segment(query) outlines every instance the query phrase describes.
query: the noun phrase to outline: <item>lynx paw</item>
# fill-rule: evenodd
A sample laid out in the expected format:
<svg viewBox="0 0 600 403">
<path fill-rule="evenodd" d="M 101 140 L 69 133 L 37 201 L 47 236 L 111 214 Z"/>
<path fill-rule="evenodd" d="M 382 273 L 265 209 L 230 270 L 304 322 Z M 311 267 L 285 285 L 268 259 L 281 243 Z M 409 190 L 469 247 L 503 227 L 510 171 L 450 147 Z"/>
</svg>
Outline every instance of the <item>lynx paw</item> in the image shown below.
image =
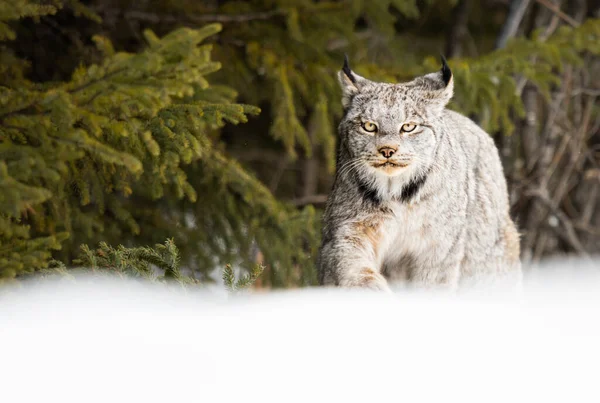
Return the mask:
<svg viewBox="0 0 600 403">
<path fill-rule="evenodd" d="M 366 268 L 361 271 L 357 276 L 350 280 L 339 284 L 346 287 L 355 288 L 364 288 L 373 290 L 378 291 L 391 292 L 391 290 L 386 279 L 380 274 L 371 269 Z"/>
</svg>

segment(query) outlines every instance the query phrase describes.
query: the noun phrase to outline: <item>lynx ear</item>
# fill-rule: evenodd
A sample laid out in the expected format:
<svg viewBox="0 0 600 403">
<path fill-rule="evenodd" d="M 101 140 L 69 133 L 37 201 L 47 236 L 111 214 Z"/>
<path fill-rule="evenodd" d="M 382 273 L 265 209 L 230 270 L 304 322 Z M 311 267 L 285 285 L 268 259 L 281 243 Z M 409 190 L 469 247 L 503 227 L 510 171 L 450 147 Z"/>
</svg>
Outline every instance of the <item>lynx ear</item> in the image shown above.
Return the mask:
<svg viewBox="0 0 600 403">
<path fill-rule="evenodd" d="M 428 74 L 423 77 L 420 83 L 422 86 L 427 98 L 431 99 L 437 105 L 442 109 L 443 109 L 453 96 L 453 92 L 454 82 L 452 73 L 444 56 L 441 55 L 442 68 L 439 72 Z"/>
<path fill-rule="evenodd" d="M 439 73 L 444 86 L 440 93 L 440 97 L 444 100 L 444 105 L 449 102 L 453 95 L 454 82 L 452 73 L 450 67 L 449 67 L 445 58 L 442 54 L 441 57 L 442 67 Z"/>
<path fill-rule="evenodd" d="M 350 68 L 347 54 L 344 58 L 344 64 L 341 71 L 338 73 L 338 77 L 342 91 L 342 104 L 345 109 L 350 105 L 352 98 L 370 81 L 353 72 Z"/>
</svg>

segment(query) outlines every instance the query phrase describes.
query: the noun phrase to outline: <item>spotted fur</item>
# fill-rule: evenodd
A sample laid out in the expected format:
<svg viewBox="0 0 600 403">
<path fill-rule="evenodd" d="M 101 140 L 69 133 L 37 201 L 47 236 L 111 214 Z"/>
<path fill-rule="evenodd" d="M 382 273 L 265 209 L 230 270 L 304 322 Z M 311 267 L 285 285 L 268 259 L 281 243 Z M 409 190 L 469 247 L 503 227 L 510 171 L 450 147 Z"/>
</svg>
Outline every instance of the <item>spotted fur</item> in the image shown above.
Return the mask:
<svg viewBox="0 0 600 403">
<path fill-rule="evenodd" d="M 519 235 L 510 217 L 506 183 L 497 149 L 489 135 L 469 119 L 445 108 L 453 93 L 452 74 L 444 59 L 442 70 L 399 84 L 377 83 L 360 76 L 351 70 L 346 59 L 339 77 L 343 93 L 344 116 L 339 126 L 339 143 L 335 181 L 324 216 L 323 238 L 318 263 L 321 284 L 388 290 L 388 281 L 405 281 L 415 285 L 456 287 L 464 281 L 491 275 L 513 275 L 520 278 Z M 375 124 L 377 132 L 367 132 Z M 415 125 L 414 131 L 403 132 L 403 128 L 411 129 Z"/>
</svg>

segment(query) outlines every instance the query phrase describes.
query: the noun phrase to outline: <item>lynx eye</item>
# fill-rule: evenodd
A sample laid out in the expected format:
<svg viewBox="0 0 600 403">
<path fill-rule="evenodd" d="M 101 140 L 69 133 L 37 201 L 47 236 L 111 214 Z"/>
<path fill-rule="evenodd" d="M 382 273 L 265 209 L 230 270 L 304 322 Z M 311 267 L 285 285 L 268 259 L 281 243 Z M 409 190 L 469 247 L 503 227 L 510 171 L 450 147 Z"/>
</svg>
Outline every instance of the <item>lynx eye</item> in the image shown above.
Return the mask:
<svg viewBox="0 0 600 403">
<path fill-rule="evenodd" d="M 401 128 L 401 131 L 407 133 L 411 132 L 415 130 L 417 126 L 416 124 L 408 123 L 404 124 L 403 124 Z"/>
<path fill-rule="evenodd" d="M 373 133 L 377 132 L 378 129 L 376 124 L 370 121 L 367 121 L 362 123 L 362 128 L 367 132 Z"/>
</svg>

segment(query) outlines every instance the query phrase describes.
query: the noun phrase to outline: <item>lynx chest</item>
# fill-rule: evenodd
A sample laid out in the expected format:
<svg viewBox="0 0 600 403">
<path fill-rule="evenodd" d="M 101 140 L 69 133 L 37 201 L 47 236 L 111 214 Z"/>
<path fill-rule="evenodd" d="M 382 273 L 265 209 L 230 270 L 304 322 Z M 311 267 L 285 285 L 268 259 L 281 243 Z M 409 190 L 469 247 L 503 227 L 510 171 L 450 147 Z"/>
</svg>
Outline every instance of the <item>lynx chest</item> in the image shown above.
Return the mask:
<svg viewBox="0 0 600 403">
<path fill-rule="evenodd" d="M 392 207 L 392 214 L 381 223 L 381 242 L 379 246 L 377 260 L 380 267 L 384 272 L 399 270 L 408 266 L 427 261 L 432 259 L 432 254 L 436 253 L 443 241 L 444 231 L 436 226 L 436 217 L 427 204 L 413 204 L 395 203 Z"/>
</svg>

